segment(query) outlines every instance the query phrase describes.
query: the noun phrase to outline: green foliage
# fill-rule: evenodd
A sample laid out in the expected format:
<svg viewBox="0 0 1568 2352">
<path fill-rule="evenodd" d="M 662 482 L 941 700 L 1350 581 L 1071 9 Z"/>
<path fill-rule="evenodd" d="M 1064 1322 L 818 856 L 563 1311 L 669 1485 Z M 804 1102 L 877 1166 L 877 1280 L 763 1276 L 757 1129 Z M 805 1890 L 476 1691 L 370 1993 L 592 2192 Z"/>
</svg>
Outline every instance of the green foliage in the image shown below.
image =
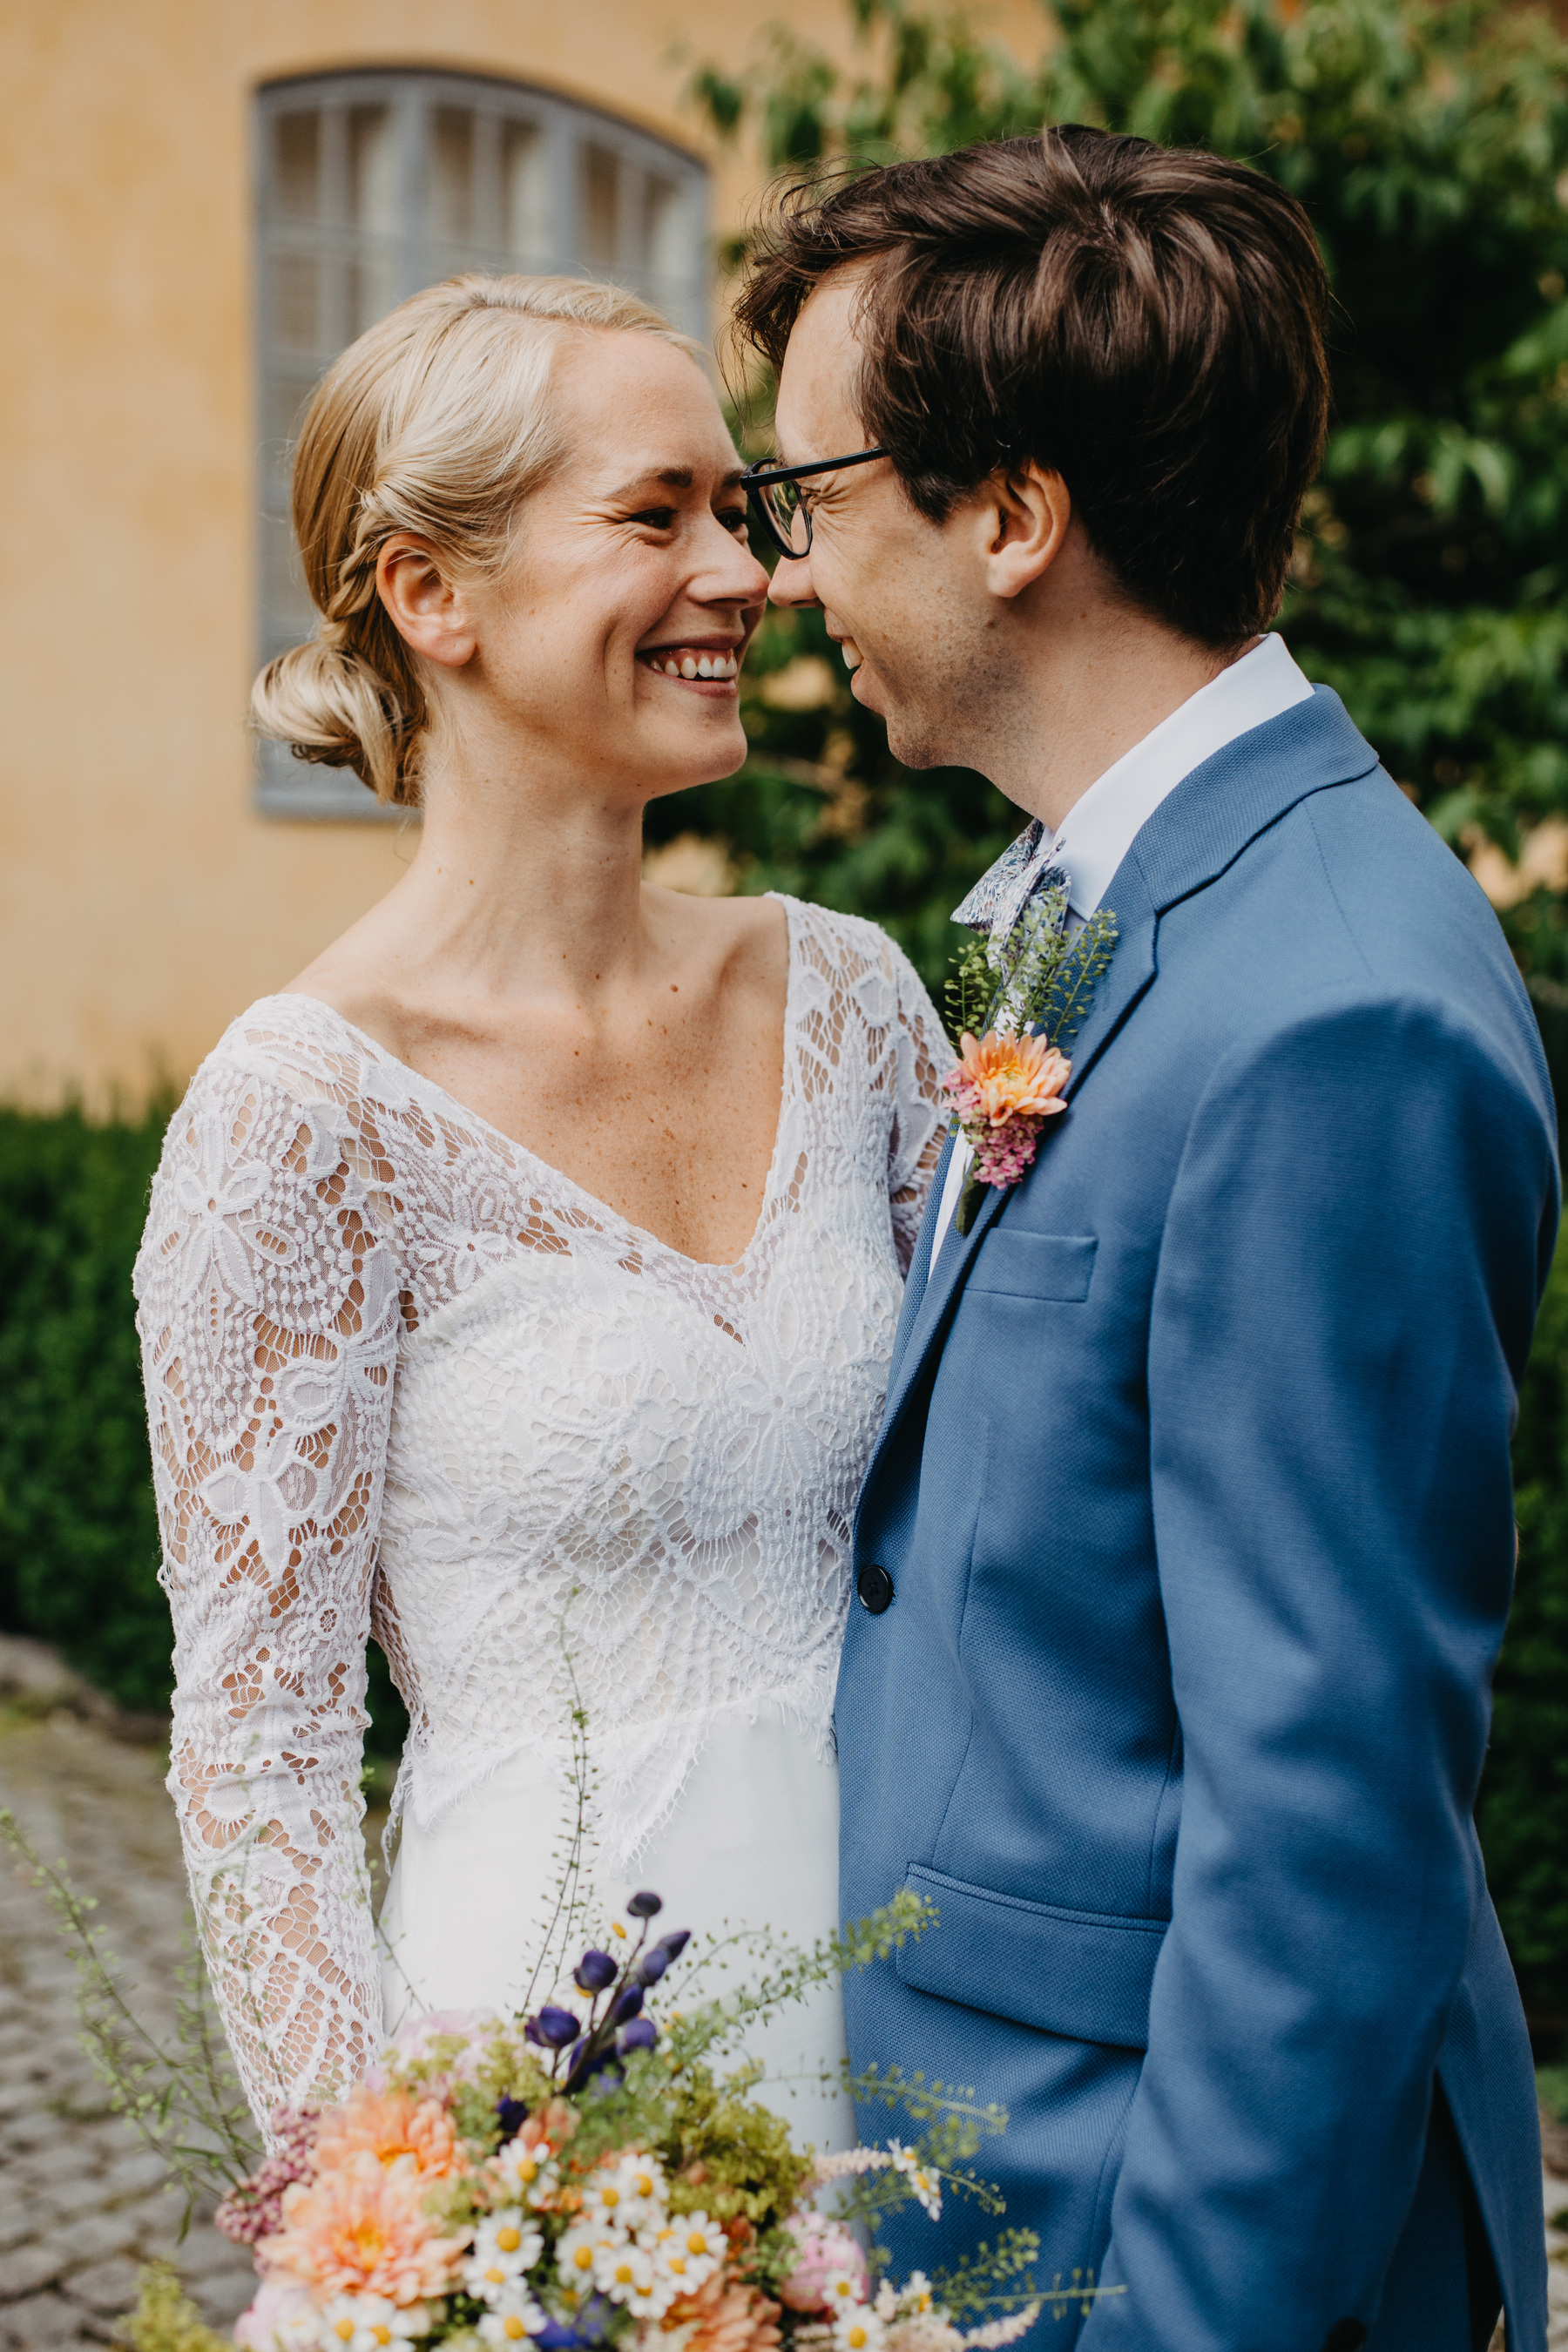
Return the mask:
<svg viewBox="0 0 1568 2352">
<path fill-rule="evenodd" d="M 160 1553 L 131 1279 L 172 1101 L 164 1097 L 136 1118 L 93 1122 L 77 1108 L 44 1116 L 0 1107 L 0 1628 L 47 1641 L 94 1685 L 129 1710 L 163 1711 L 172 1690 L 169 1605 L 156 1580 Z M 368 1748 L 374 1756 L 396 1756 L 407 1722 L 378 1646 L 371 1644 Z"/>
<path fill-rule="evenodd" d="M 167 1606 L 156 1580 L 159 1552 L 130 1278 L 170 1107 L 165 1101 L 136 1121 L 94 1124 L 76 1110 L 47 1118 L 0 1109 L 0 1389 L 7 1408 L 0 1423 L 0 1623 L 55 1643 L 74 1666 L 127 1707 L 154 1709 L 167 1702 L 171 1641 Z"/>
<path fill-rule="evenodd" d="M 231 2340 L 208 2326 L 196 2305 L 185 2295 L 179 2273 L 167 2263 L 158 2262 L 147 2266 L 140 2273 L 138 2300 L 132 2312 L 119 2323 L 117 2334 L 137 2352 L 233 2352 Z"/>
<path fill-rule="evenodd" d="M 767 27 L 737 73 L 710 66 L 692 82 L 691 100 L 721 134 L 753 126 L 770 167 L 917 154 L 1072 120 L 1243 157 L 1291 189 L 1310 208 L 1336 289 L 1333 430 L 1321 476 L 1308 502 L 1282 627 L 1309 676 L 1335 688 L 1394 774 L 1453 842 L 1479 828 L 1515 855 L 1520 831 L 1568 803 L 1568 47 L 1542 8 L 1408 0 L 1045 0 L 1040 60 L 1025 68 L 969 28 L 962 14 L 924 13 L 900 0 L 849 0 L 862 38 L 858 66 L 842 71 L 778 25 Z M 729 837 L 751 888 L 783 887 L 883 920 L 938 989 L 954 944 L 946 914 L 1018 822 L 990 788 L 960 771 L 911 776 L 889 757 L 881 733 L 833 679 L 814 709 L 777 709 L 765 681 L 802 655 L 831 656 L 816 615 L 770 616 L 752 656 L 745 713 L 754 753 L 741 782 L 702 794 L 697 822 Z M 671 830 L 693 819 L 685 798 L 659 813 Z"/>
<path fill-rule="evenodd" d="M 1530 2011 L 1551 2032 L 1568 2032 L 1568 1247 L 1559 1252 L 1539 1320 L 1514 1447 L 1520 1558 L 1508 1638 L 1495 1681 L 1493 1732 L 1477 1810 L 1490 1887 Z"/>
</svg>

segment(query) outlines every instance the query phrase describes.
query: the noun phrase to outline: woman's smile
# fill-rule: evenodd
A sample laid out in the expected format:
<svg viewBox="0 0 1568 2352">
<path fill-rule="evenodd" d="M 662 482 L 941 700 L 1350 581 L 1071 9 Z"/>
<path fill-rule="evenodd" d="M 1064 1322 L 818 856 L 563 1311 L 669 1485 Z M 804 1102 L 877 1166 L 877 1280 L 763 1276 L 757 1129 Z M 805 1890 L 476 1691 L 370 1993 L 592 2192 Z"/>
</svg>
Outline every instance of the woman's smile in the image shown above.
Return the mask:
<svg viewBox="0 0 1568 2352">
<path fill-rule="evenodd" d="M 698 691 L 711 698 L 734 697 L 744 641 L 707 639 L 669 643 L 639 650 L 635 658 L 653 676 Z"/>
</svg>

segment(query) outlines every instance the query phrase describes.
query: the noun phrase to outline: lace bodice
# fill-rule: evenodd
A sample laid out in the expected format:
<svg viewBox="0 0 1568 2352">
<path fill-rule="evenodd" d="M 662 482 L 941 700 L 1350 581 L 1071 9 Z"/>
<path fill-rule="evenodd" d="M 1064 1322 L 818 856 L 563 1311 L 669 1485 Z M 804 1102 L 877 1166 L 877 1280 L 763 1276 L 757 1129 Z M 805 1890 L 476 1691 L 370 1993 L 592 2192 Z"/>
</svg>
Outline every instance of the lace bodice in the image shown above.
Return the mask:
<svg viewBox="0 0 1568 2352">
<path fill-rule="evenodd" d="M 359 1799 L 367 1632 L 384 1644 L 412 1720 L 398 1797 L 426 1827 L 521 1747 L 563 1741 L 569 1657 L 590 1712 L 605 1858 L 623 1868 L 670 1809 L 717 1710 L 781 1706 L 826 1741 L 847 1591 L 849 1521 L 879 1419 L 900 1288 L 940 1144 L 939 1080 L 952 1058 L 929 1000 L 906 959 L 875 926 L 786 899 L 790 953 L 782 1111 L 757 1230 L 736 1265 L 700 1265 L 638 1231 L 311 998 L 265 998 L 235 1023 L 196 1076 L 169 1130 L 136 1278 L 177 1683 L 171 1774 L 207 1961 L 257 2113 L 353 2076 L 374 2053 L 382 2015 Z"/>
</svg>

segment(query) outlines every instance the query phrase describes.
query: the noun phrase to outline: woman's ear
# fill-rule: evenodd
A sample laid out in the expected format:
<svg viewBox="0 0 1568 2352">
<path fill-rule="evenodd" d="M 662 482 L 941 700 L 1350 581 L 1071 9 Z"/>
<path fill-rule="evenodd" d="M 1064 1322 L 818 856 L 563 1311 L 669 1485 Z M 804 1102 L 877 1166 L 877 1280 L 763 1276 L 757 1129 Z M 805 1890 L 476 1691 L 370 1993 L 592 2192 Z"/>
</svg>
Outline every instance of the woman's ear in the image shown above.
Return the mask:
<svg viewBox="0 0 1568 2352">
<path fill-rule="evenodd" d="M 377 594 L 399 634 L 414 652 L 445 667 L 459 668 L 472 658 L 479 641 L 470 601 L 445 572 L 432 542 L 410 533 L 395 533 L 384 543 L 378 558 L 375 579 Z"/>
<path fill-rule="evenodd" d="M 984 558 L 986 584 L 992 593 L 1004 598 L 1015 598 L 1045 574 L 1065 544 L 1072 517 L 1071 497 L 1060 474 L 1031 462 L 996 474 L 984 488 L 980 497 L 985 532 Z"/>
</svg>

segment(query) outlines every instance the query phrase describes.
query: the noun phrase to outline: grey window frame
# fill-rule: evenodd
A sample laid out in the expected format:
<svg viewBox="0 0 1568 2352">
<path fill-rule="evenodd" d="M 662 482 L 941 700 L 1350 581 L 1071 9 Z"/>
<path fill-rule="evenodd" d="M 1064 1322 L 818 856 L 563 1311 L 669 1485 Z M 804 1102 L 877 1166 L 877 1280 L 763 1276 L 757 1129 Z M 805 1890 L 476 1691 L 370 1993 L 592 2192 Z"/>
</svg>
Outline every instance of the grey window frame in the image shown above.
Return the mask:
<svg viewBox="0 0 1568 2352">
<path fill-rule="evenodd" d="M 259 662 L 308 635 L 311 618 L 289 524 L 289 461 L 300 408 L 323 371 L 370 319 L 351 313 L 355 271 L 381 270 L 376 316 L 421 288 L 466 268 L 531 269 L 613 280 L 645 295 L 679 327 L 706 343 L 709 331 L 709 172 L 698 157 L 623 119 L 517 80 L 455 71 L 369 67 L 268 81 L 255 91 L 252 204 L 256 260 L 253 332 L 258 427 L 259 536 L 257 573 Z M 253 804 L 267 817 L 374 823 L 403 820 L 407 813 L 384 807 L 352 772 L 297 762 L 283 744 L 260 744 Z M 435 120 L 443 108 L 473 117 L 473 235 L 454 242 L 438 238 L 433 221 Z M 388 109 L 395 225 L 387 234 L 356 224 L 351 214 L 350 146 L 353 111 Z M 510 128 L 528 130 L 540 143 L 537 187 L 545 201 L 539 249 L 525 255 L 505 242 L 500 160 Z M 279 200 L 277 125 L 279 117 L 313 111 L 318 114 L 321 206 L 315 216 L 285 214 Z M 615 161 L 616 255 L 592 253 L 584 184 L 590 148 Z M 297 284 L 316 283 L 314 341 L 289 344 L 282 331 L 287 263 L 297 257 Z M 665 191 L 658 224 L 662 253 L 650 250 L 650 190 Z"/>
</svg>

